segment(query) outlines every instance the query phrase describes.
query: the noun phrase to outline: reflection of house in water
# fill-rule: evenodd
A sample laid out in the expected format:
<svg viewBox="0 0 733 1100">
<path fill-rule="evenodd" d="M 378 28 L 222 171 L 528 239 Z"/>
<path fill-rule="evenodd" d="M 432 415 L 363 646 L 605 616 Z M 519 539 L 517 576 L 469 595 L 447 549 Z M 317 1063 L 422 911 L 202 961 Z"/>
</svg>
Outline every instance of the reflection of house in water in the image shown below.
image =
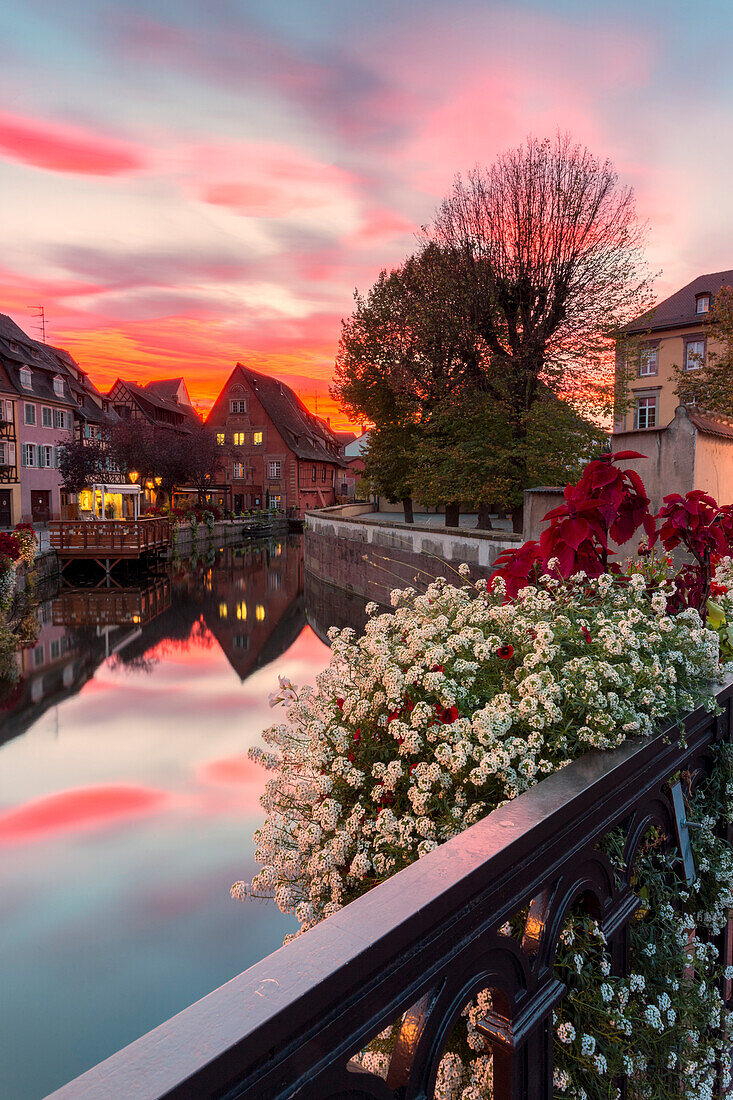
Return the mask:
<svg viewBox="0 0 733 1100">
<path fill-rule="evenodd" d="M 211 569 L 203 619 L 241 680 L 278 657 L 295 641 L 305 625 L 305 615 L 303 595 L 303 548 L 301 538 L 263 543 L 251 543 L 241 548 L 222 550 Z"/>
<path fill-rule="evenodd" d="M 152 672 L 158 646 L 172 642 L 186 646 L 193 637 L 214 638 L 241 680 L 279 656 L 294 642 L 305 625 L 302 539 L 294 538 L 279 541 L 251 542 L 242 547 L 222 549 L 211 560 L 169 567 L 165 573 L 144 575 L 127 588 L 64 587 L 36 608 L 42 626 L 35 647 L 21 651 L 22 693 L 10 710 L 0 710 L 0 743 L 24 732 L 50 708 L 78 692 L 107 658 L 126 668 Z"/>
</svg>

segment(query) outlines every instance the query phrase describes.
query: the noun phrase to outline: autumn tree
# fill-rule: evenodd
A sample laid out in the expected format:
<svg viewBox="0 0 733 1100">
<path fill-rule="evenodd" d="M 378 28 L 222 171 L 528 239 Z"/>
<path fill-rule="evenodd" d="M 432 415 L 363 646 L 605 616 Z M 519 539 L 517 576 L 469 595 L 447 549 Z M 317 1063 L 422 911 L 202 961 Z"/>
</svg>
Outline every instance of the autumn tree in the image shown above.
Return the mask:
<svg viewBox="0 0 733 1100">
<path fill-rule="evenodd" d="M 185 482 L 196 489 L 199 495 L 199 501 L 203 503 L 206 494 L 214 485 L 217 472 L 224 465 L 225 449 L 217 444 L 215 434 L 210 427 L 203 424 L 194 429 L 187 439 L 186 471 Z"/>
<path fill-rule="evenodd" d="M 711 307 L 701 334 L 707 337 L 707 353 L 704 360 L 693 369 L 688 369 L 685 364 L 676 365 L 674 369 L 677 396 L 682 404 L 699 406 L 707 411 L 733 417 L 733 287 L 724 287 L 712 298 Z"/>
</svg>

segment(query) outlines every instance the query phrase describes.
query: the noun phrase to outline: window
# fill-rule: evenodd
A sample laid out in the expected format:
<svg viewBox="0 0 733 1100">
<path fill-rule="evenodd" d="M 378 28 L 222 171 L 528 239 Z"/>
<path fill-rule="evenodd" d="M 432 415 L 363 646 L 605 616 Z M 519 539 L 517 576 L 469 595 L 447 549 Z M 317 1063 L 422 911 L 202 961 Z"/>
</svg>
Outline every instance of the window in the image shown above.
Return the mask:
<svg viewBox="0 0 733 1100">
<path fill-rule="evenodd" d="M 33 663 L 36 668 L 41 666 L 44 662 L 44 647 L 42 643 L 34 648 L 33 653 Z"/>
<path fill-rule="evenodd" d="M 0 468 L 10 464 L 9 460 L 8 451 L 9 450 L 8 445 L 4 442 L 0 442 Z"/>
<path fill-rule="evenodd" d="M 83 408 L 85 405 L 85 398 L 83 394 L 77 394 L 76 399 L 78 405 Z"/>
<path fill-rule="evenodd" d="M 52 410 L 50 407 L 42 406 L 42 425 L 49 428 L 53 426 L 53 419 Z"/>
<path fill-rule="evenodd" d="M 9 423 L 13 423 L 13 403 L 9 400 L 6 401 L 0 400 L 0 420 Z"/>
<path fill-rule="evenodd" d="M 246 621 L 247 617 L 247 603 L 243 601 L 237 604 L 236 611 L 236 616 L 238 620 L 242 621 Z"/>
<path fill-rule="evenodd" d="M 230 400 L 230 412 L 236 414 L 245 414 L 247 410 L 247 405 L 245 400 Z"/>
<path fill-rule="evenodd" d="M 699 369 L 704 363 L 704 340 L 690 340 L 686 343 L 685 352 L 685 369 L 690 370 Z"/>
<path fill-rule="evenodd" d="M 326 481 L 327 473 L 327 468 L 325 464 L 322 469 L 322 475 L 321 479 L 324 483 Z"/>
<path fill-rule="evenodd" d="M 36 409 L 35 405 L 26 403 L 24 407 L 24 420 L 25 424 L 32 425 L 36 425 Z"/>
<path fill-rule="evenodd" d="M 224 602 L 220 602 L 219 607 L 219 619 L 227 619 L 228 615 L 228 605 Z"/>
<path fill-rule="evenodd" d="M 266 614 L 264 606 L 258 603 L 255 614 L 257 622 L 261 622 L 265 620 Z"/>
<path fill-rule="evenodd" d="M 46 445 L 38 447 L 38 463 L 40 468 L 53 468 L 54 449 L 50 446 L 44 446 Z"/>
<path fill-rule="evenodd" d="M 280 511 L 281 505 L 281 501 L 282 499 L 280 495 L 274 495 L 270 497 L 270 506 Z"/>
<path fill-rule="evenodd" d="M 656 426 L 657 412 L 657 396 L 645 396 L 637 399 L 636 403 L 635 418 L 635 425 L 636 429 L 641 429 L 652 428 Z"/>
<path fill-rule="evenodd" d="M 314 465 L 312 468 L 312 480 L 315 482 L 317 478 L 317 467 Z"/>
<path fill-rule="evenodd" d="M 218 446 L 224 446 L 225 442 L 225 432 L 217 432 L 216 435 L 216 442 Z"/>
<path fill-rule="evenodd" d="M 643 377 L 658 374 L 658 348 L 648 348 L 641 351 L 639 370 L 639 376 Z"/>
<path fill-rule="evenodd" d="M 27 443 L 23 444 L 22 453 L 22 465 L 28 467 L 34 467 L 36 464 L 36 452 L 34 444 Z"/>
<path fill-rule="evenodd" d="M 270 461 L 269 464 L 269 476 L 270 480 L 276 480 L 280 478 L 281 474 L 281 465 L 280 461 Z"/>
<path fill-rule="evenodd" d="M 263 431 L 255 431 L 253 434 L 253 444 L 257 446 L 262 445 L 263 441 Z"/>
<path fill-rule="evenodd" d="M 71 414 L 68 414 L 68 420 L 67 415 L 63 410 L 54 409 L 53 411 L 54 427 L 64 429 L 71 426 L 70 419 L 71 421 Z"/>
<path fill-rule="evenodd" d="M 236 432 L 233 437 L 234 445 L 237 446 L 243 446 L 245 443 L 245 432 Z"/>
<path fill-rule="evenodd" d="M 238 634 L 232 636 L 233 647 L 237 649 L 248 649 L 248 638 L 246 635 Z"/>
<path fill-rule="evenodd" d="M 64 396 L 64 381 L 62 377 L 56 376 L 53 380 L 53 386 L 55 394 L 59 396 Z"/>
<path fill-rule="evenodd" d="M 60 639 L 50 641 L 50 660 L 57 660 L 60 656 Z"/>
<path fill-rule="evenodd" d="M 696 314 L 703 314 L 708 312 L 710 308 L 710 296 L 706 294 L 696 296 Z"/>
<path fill-rule="evenodd" d="M 32 373 L 30 369 L 26 367 L 22 367 L 20 371 L 20 383 L 23 388 L 30 389 L 32 386 Z"/>
<path fill-rule="evenodd" d="M 244 479 L 244 465 L 241 463 L 233 463 L 233 479 Z"/>
</svg>

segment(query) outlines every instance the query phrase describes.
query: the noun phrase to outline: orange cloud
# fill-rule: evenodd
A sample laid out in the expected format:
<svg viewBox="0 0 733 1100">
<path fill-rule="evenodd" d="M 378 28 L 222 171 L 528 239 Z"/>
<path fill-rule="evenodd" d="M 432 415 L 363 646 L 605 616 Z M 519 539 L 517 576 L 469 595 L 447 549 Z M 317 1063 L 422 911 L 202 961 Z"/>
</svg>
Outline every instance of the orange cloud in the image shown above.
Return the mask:
<svg viewBox="0 0 733 1100">
<path fill-rule="evenodd" d="M 0 116 L 0 150 L 7 159 L 55 172 L 100 176 L 120 175 L 142 168 L 145 161 L 139 149 L 129 144 L 103 137 L 84 129 L 2 112 Z"/>
</svg>

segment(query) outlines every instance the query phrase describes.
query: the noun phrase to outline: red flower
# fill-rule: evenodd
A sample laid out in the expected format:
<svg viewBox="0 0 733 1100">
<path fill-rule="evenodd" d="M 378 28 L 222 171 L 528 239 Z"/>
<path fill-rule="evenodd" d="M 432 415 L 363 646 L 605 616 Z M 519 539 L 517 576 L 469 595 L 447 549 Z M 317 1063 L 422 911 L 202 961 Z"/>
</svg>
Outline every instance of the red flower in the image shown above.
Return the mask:
<svg viewBox="0 0 733 1100">
<path fill-rule="evenodd" d="M 592 643 L 592 635 L 587 627 L 582 627 L 581 631 L 587 643 Z"/>
<path fill-rule="evenodd" d="M 444 673 L 445 670 L 443 665 L 436 665 L 430 670 L 433 672 L 439 672 Z"/>
<path fill-rule="evenodd" d="M 337 698 L 336 703 L 336 704 L 340 710 L 343 710 L 344 702 L 343 698 Z"/>
<path fill-rule="evenodd" d="M 393 721 L 399 718 L 400 713 L 399 709 L 396 709 L 388 715 L 388 724 Z"/>
<path fill-rule="evenodd" d="M 355 758 L 353 752 L 349 751 L 347 755 L 348 756 L 348 760 L 353 763 Z"/>
<path fill-rule="evenodd" d="M 496 652 L 498 656 L 502 659 L 507 660 L 511 658 L 514 654 L 514 647 L 510 644 L 505 644 L 498 648 Z"/>
<path fill-rule="evenodd" d="M 360 729 L 357 729 L 354 733 L 353 738 L 354 742 L 358 743 L 359 742 L 361 738 Z"/>
</svg>

